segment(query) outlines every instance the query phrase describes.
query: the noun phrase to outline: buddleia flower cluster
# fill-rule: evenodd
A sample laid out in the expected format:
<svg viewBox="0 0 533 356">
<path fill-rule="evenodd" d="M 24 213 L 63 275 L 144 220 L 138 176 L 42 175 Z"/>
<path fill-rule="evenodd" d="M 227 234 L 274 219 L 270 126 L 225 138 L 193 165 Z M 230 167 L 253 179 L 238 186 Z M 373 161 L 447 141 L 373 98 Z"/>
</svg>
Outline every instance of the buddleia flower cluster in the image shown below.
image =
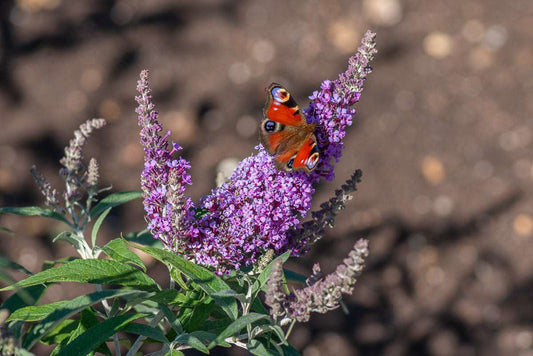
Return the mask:
<svg viewBox="0 0 533 356">
<path fill-rule="evenodd" d="M 273 158 L 259 145 L 256 153 L 243 160 L 225 183 L 214 189 L 197 203 L 185 196 L 186 187 L 191 184 L 190 165 L 185 159 L 173 157 L 181 148 L 178 144 L 169 142 L 170 132 L 164 133 L 152 100 L 147 71 L 142 72 L 137 86 L 138 120 L 141 130 L 141 143 L 144 149 L 145 164 L 141 179 L 146 216 L 149 230 L 170 249 L 200 264 L 213 267 L 219 274 L 226 273 L 254 264 L 267 251 L 272 250 L 276 255 L 292 249 L 296 254 L 303 251 L 302 244 L 313 239 L 301 239 L 293 233 L 302 228 L 302 220 L 308 216 L 315 184 L 322 178 L 333 179 L 333 166 L 331 161 L 337 161 L 341 155 L 342 140 L 355 112 L 351 107 L 359 100 L 365 78 L 371 71 L 369 64 L 375 54 L 375 34 L 369 31 L 364 36 L 356 55 L 349 60 L 348 68 L 337 80 L 322 82 L 321 90 L 312 94 L 310 108 L 305 111 L 308 121 L 317 124 L 315 133 L 321 157 L 316 169 L 308 175 L 303 172 L 281 172 L 274 167 Z"/>
</svg>

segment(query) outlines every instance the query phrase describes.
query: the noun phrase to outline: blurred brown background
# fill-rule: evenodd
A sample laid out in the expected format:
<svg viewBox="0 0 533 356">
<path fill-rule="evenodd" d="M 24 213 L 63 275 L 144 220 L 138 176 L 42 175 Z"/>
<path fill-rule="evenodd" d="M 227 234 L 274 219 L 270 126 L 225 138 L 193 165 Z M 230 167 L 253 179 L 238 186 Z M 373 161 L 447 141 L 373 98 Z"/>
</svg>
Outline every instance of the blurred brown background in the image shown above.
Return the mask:
<svg viewBox="0 0 533 356">
<path fill-rule="evenodd" d="M 0 206 L 38 205 L 42 200 L 28 170 L 34 162 L 58 189 L 57 171 L 62 150 L 80 123 L 92 117 L 105 117 L 110 124 L 92 136 L 85 151 L 86 158 L 96 157 L 101 165 L 102 183 L 118 191 L 138 189 L 142 158 L 133 99 L 140 69 L 150 69 L 155 101 L 162 121 L 191 163 L 193 184 L 188 191 L 196 199 L 214 187 L 216 165 L 223 160 L 250 156 L 258 142 L 256 129 L 265 99 L 264 89 L 272 80 L 286 85 L 304 108 L 322 80 L 337 78 L 368 27 L 376 32 L 379 52 L 359 105 L 354 126 L 348 132 L 344 154 L 336 169 L 337 181 L 321 184 L 314 199 L 317 207 L 358 167 L 365 173 L 355 198 L 339 216 L 337 224 L 306 258 L 291 263 L 292 268 L 308 274 L 314 261 L 320 261 L 325 272 L 331 272 L 359 236 L 370 238 L 371 254 L 368 265 L 353 294 L 345 298 L 348 315 L 339 310 L 317 316 L 294 330 L 290 340 L 305 355 L 533 355 L 533 136 L 533 4 L 532 0 L 424 1 L 420 0 L 228 1 L 203 0 L 193 1 L 127 1 L 3 0 L 0 5 L 1 22 L 0 76 Z M 0 216 L 0 225 L 16 231 L 14 235 L 2 233 L 0 252 L 36 272 L 43 261 L 74 254 L 65 243 L 51 244 L 50 239 L 60 227 L 41 219 Z M 112 213 L 102 236 L 113 237 L 145 227 L 141 203 L 137 201 Z M 68 285 L 51 288 L 44 301 L 73 297 L 83 291 Z M 243 355 L 242 350 L 218 350 L 225 355 Z M 154 274 L 164 280 L 165 271 L 159 267 Z"/>
</svg>

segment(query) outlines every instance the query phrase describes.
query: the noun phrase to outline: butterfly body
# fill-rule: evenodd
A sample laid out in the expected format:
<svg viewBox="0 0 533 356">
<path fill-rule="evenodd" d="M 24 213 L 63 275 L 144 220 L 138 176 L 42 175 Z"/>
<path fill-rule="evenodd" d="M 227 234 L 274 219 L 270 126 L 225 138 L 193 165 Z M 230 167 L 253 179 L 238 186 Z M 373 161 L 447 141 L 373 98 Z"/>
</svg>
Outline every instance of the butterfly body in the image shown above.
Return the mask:
<svg viewBox="0 0 533 356">
<path fill-rule="evenodd" d="M 260 127 L 260 139 L 263 146 L 269 154 L 273 155 L 276 168 L 283 171 L 290 172 L 294 170 L 303 170 L 309 173 L 316 167 L 319 159 L 319 154 L 314 133 L 316 124 L 308 124 L 305 117 L 288 91 L 282 86 L 273 82 L 267 89 L 267 100 L 263 113 L 264 117 Z"/>
</svg>

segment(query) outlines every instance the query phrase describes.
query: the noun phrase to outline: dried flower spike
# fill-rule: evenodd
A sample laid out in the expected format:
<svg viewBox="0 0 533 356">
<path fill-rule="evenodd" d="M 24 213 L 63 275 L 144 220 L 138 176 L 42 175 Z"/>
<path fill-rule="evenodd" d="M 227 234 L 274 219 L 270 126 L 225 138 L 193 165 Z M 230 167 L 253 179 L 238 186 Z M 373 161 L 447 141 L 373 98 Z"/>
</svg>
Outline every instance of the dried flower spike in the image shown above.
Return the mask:
<svg viewBox="0 0 533 356">
<path fill-rule="evenodd" d="M 365 259 L 368 255 L 368 240 L 360 239 L 356 243 L 346 259 L 337 267 L 335 272 L 328 275 L 324 278 L 307 287 L 297 290 L 287 295 L 283 291 L 281 274 L 282 272 L 281 261 L 273 266 L 271 274 L 267 286 L 266 298 L 265 302 L 271 309 L 270 313 L 273 318 L 283 324 L 290 320 L 295 320 L 301 322 L 308 322 L 311 312 L 325 313 L 330 310 L 336 309 L 339 305 L 343 294 L 350 294 L 356 282 L 356 277 L 361 274 L 364 267 L 364 263 Z M 315 266 L 313 276 L 316 276 L 317 269 Z"/>
<path fill-rule="evenodd" d="M 82 158 L 82 149 L 87 139 L 93 130 L 101 128 L 106 125 L 106 121 L 103 119 L 98 119 L 94 118 L 81 125 L 78 130 L 74 131 L 74 138 L 70 140 L 69 146 L 65 147 L 65 155 L 59 162 L 65 167 L 60 170 L 60 174 L 65 181 L 66 185 L 66 190 L 64 193 L 65 204 L 67 208 L 73 206 L 76 201 L 80 200 L 84 193 L 87 178 L 85 174 L 84 167 L 81 160 Z"/>
<path fill-rule="evenodd" d="M 362 170 L 356 170 L 352 176 L 339 189 L 335 191 L 335 196 L 320 205 L 320 210 L 312 212 L 312 219 L 303 223 L 300 228 L 291 231 L 292 243 L 292 249 L 295 255 L 304 255 L 311 245 L 317 242 L 324 234 L 326 227 L 333 227 L 337 213 L 337 211 L 344 209 L 346 202 L 352 198 L 351 193 L 355 192 L 357 184 L 361 182 Z"/>
<path fill-rule="evenodd" d="M 53 189 L 50 184 L 38 169 L 35 165 L 31 167 L 31 172 L 41 192 L 45 198 L 45 204 L 53 208 L 56 212 L 63 213 L 64 211 L 59 202 L 59 194 L 56 189 Z"/>
</svg>

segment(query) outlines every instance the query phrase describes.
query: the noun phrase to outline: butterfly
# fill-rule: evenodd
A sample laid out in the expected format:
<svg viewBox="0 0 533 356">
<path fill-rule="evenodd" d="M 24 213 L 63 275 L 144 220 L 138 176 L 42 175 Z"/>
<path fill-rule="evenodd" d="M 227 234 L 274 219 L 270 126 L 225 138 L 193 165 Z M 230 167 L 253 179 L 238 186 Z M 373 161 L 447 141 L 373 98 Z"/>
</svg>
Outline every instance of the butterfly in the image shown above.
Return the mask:
<svg viewBox="0 0 533 356">
<path fill-rule="evenodd" d="M 288 90 L 279 84 L 273 82 L 267 89 L 267 100 L 263 112 L 264 118 L 260 125 L 260 140 L 263 146 L 269 154 L 274 156 L 274 163 L 276 168 L 282 171 L 289 172 L 297 170 L 303 170 L 309 173 L 315 169 L 319 160 L 319 153 L 316 139 L 314 132 L 316 124 L 308 124 L 306 119 Z"/>
</svg>

